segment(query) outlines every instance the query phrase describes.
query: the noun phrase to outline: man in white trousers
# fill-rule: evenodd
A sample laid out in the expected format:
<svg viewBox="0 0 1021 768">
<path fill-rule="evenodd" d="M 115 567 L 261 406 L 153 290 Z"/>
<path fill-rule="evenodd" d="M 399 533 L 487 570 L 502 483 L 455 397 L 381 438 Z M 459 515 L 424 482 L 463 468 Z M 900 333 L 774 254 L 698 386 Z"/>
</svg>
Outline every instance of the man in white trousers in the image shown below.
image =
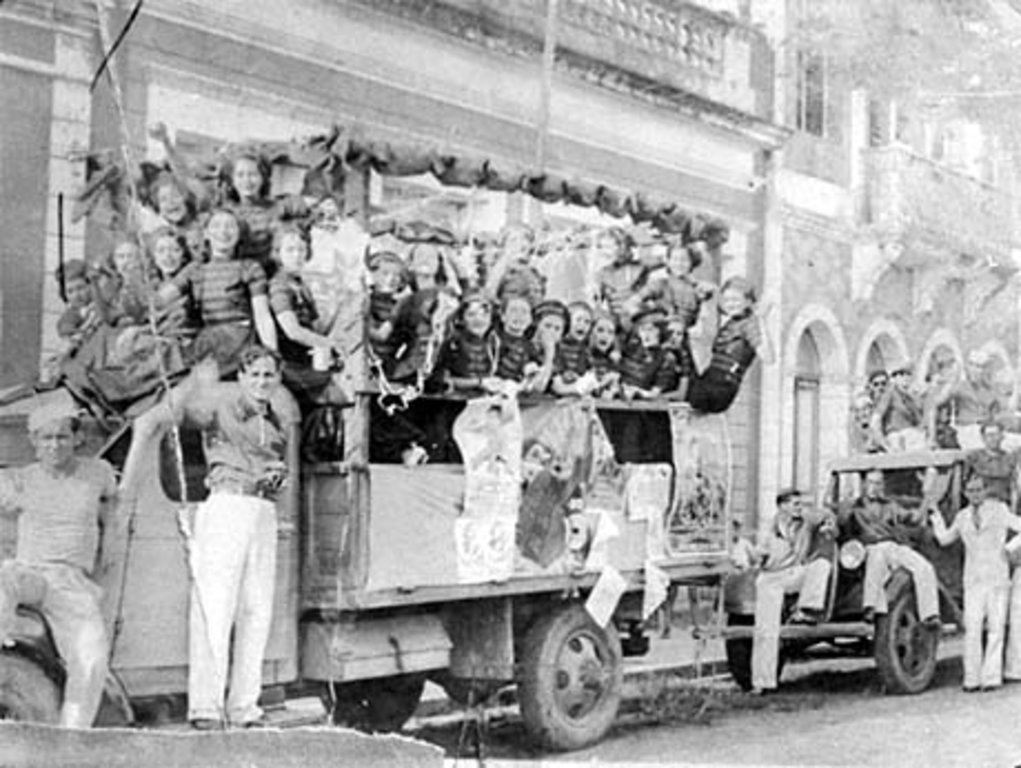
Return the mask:
<svg viewBox="0 0 1021 768">
<path fill-rule="evenodd" d="M 914 584 L 919 616 L 924 624 L 935 631 L 940 626 L 937 578 L 932 564 L 910 546 L 911 537 L 925 524 L 925 514 L 923 510 L 909 511 L 885 496 L 885 482 L 882 470 L 872 469 L 865 475 L 863 495 L 847 506 L 841 508 L 838 513 L 841 540 L 858 539 L 867 549 L 863 590 L 863 607 L 866 621 L 873 621 L 876 614 L 885 614 L 889 608 L 884 587 L 896 568 L 903 568 L 909 572 Z"/>
<path fill-rule="evenodd" d="M 779 633 L 785 594 L 798 593 L 797 608 L 788 620 L 792 623 L 813 624 L 822 618 L 831 568 L 833 521 L 832 514 L 804 508 L 801 494 L 793 488 L 781 491 L 776 498 L 778 509 L 768 535 L 760 547 L 761 569 L 756 578 L 755 624 L 752 653 L 752 690 L 760 694 L 777 688 Z"/>
<path fill-rule="evenodd" d="M 964 674 L 963 687 L 965 691 L 996 689 L 1002 684 L 1003 647 L 1010 582 L 1006 548 L 1007 531 L 1021 532 L 1021 519 L 1011 513 L 1005 502 L 989 492 L 989 482 L 980 474 L 972 474 L 965 484 L 965 494 L 969 503 L 947 526 L 938 507 L 932 507 L 929 512 L 935 538 L 942 547 L 961 539 L 965 550 L 963 582 L 964 592 L 964 624 L 965 634 L 963 660 Z"/>
<path fill-rule="evenodd" d="M 188 420 L 202 428 L 208 471 L 206 483 L 211 493 L 196 509 L 190 541 L 192 588 L 189 623 L 189 651 L 188 716 L 193 728 L 205 731 L 226 726 L 249 728 L 261 724 L 263 714 L 257 703 L 261 690 L 262 666 L 270 632 L 275 581 L 277 544 L 277 498 L 287 480 L 286 453 L 299 417 L 295 402 L 281 385 L 280 360 L 276 353 L 258 345 L 244 350 L 237 382 L 202 382 L 199 374 L 172 394 L 170 401 L 174 420 Z M 168 408 L 158 406 L 136 422 L 136 431 L 147 430 L 156 424 L 169 422 Z M 229 693 L 224 701 L 229 670 Z"/>
</svg>

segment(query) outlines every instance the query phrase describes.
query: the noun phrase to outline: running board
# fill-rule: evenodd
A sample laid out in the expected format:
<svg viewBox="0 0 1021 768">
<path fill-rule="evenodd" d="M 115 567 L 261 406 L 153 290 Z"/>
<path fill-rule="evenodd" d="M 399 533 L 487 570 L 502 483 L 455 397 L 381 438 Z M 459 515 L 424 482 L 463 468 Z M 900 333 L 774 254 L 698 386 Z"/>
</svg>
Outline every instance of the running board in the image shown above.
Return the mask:
<svg viewBox="0 0 1021 768">
<path fill-rule="evenodd" d="M 858 637 L 867 638 L 872 637 L 874 630 L 873 625 L 865 622 L 843 622 L 839 623 L 821 623 L 813 625 L 795 624 L 784 625 L 780 629 L 780 639 L 829 639 L 839 637 Z M 729 626 L 724 628 L 722 634 L 725 639 L 751 639 L 754 634 L 754 626 Z"/>
</svg>

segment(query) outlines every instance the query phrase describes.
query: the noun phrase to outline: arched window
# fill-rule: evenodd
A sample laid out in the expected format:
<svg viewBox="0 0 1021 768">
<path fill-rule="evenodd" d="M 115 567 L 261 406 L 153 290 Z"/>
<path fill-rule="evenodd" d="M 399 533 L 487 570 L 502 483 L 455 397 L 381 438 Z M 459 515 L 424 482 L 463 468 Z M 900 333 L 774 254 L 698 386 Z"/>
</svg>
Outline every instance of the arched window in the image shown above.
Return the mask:
<svg viewBox="0 0 1021 768">
<path fill-rule="evenodd" d="M 811 331 L 806 329 L 798 342 L 797 365 L 794 381 L 794 400 L 793 479 L 796 487 L 802 489 L 815 489 L 818 478 L 820 422 L 820 404 L 821 374 L 820 355 L 816 341 Z"/>
</svg>

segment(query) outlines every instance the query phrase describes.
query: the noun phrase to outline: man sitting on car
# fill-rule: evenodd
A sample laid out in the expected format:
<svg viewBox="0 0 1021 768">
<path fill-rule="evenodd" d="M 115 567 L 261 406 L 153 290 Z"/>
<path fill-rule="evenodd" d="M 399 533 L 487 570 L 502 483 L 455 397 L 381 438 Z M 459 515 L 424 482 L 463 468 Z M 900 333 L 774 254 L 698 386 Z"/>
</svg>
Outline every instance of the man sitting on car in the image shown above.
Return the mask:
<svg viewBox="0 0 1021 768">
<path fill-rule="evenodd" d="M 761 546 L 761 569 L 756 579 L 755 625 L 752 652 L 752 686 L 755 693 L 763 693 L 777 688 L 777 663 L 779 632 L 784 596 L 789 593 L 799 592 L 797 607 L 789 619 L 790 623 L 813 624 L 822 618 L 831 568 L 833 519 L 830 513 L 804 508 L 800 492 L 791 488 L 781 491 L 776 498 L 778 509 L 769 534 Z"/>
<path fill-rule="evenodd" d="M 883 470 L 873 469 L 865 475 L 863 496 L 838 511 L 838 522 L 842 540 L 856 539 L 866 546 L 863 604 L 865 621 L 873 622 L 875 615 L 887 613 L 886 583 L 897 568 L 904 568 L 910 573 L 914 583 L 919 615 L 924 623 L 932 629 L 940 626 L 937 581 L 933 565 L 909 545 L 913 534 L 924 525 L 925 519 L 923 510 L 908 510 L 886 496 Z"/>
</svg>

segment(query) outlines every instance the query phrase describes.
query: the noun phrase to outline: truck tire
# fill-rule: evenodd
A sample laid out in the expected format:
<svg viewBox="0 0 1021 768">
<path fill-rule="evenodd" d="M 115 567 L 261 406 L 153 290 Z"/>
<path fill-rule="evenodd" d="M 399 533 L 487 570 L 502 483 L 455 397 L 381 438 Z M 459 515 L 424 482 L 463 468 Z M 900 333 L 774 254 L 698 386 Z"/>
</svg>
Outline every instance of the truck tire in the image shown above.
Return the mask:
<svg viewBox="0 0 1021 768">
<path fill-rule="evenodd" d="M 934 675 L 937 661 L 938 632 L 926 627 L 920 622 L 917 612 L 914 588 L 910 576 L 903 572 L 895 574 L 888 590 L 888 613 L 876 616 L 874 654 L 880 676 L 887 692 L 895 694 L 915 694 L 927 689 Z"/>
<path fill-rule="evenodd" d="M 612 625 L 608 631 L 596 625 L 582 605 L 575 603 L 555 609 L 531 626 L 524 637 L 518 683 L 518 696 L 523 722 L 531 738 L 542 748 L 561 751 L 577 749 L 597 742 L 614 722 L 621 700 L 623 674 L 621 642 L 618 633 Z"/>
<path fill-rule="evenodd" d="M 16 653 L 4 652 L 0 654 L 0 720 L 9 720 L 53 724 L 59 721 L 62 694 L 58 685 L 44 671 L 38 664 Z"/>
<path fill-rule="evenodd" d="M 333 707 L 332 719 L 335 725 L 340 725 L 371 733 L 384 733 L 398 731 L 415 712 L 424 689 L 425 679 L 422 675 L 401 675 L 391 677 L 334 684 L 332 702 L 327 691 L 325 702 L 328 710 Z"/>
</svg>

